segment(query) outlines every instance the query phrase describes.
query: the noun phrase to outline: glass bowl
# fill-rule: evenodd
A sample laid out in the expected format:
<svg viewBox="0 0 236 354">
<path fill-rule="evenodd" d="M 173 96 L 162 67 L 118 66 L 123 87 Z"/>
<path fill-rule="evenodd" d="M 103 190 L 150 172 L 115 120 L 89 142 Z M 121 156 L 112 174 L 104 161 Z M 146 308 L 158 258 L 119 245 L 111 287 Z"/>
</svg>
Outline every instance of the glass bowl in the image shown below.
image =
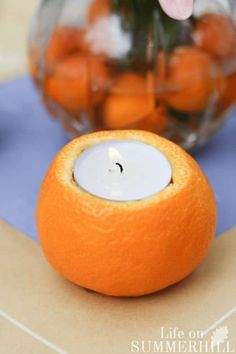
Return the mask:
<svg viewBox="0 0 236 354">
<path fill-rule="evenodd" d="M 42 0 L 32 20 L 29 42 L 29 62 L 31 75 L 40 93 L 43 103 L 52 116 L 60 120 L 72 137 L 98 130 L 123 129 L 139 129 L 151 131 L 166 137 L 188 149 L 204 144 L 221 126 L 228 116 L 228 112 L 233 106 L 236 100 L 236 45 L 235 2 L 228 0 L 196 0 L 193 15 L 189 20 L 177 21 L 170 18 L 164 13 L 156 0 Z"/>
</svg>

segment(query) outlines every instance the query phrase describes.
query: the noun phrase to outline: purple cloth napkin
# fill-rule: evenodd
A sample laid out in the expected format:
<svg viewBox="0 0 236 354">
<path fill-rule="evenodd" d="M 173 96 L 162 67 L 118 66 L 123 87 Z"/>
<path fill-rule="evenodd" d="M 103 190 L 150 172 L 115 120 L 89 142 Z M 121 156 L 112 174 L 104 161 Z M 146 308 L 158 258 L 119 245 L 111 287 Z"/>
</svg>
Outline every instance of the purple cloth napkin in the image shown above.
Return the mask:
<svg viewBox="0 0 236 354">
<path fill-rule="evenodd" d="M 37 240 L 37 232 L 35 222 L 35 208 L 40 185 L 50 163 L 59 149 L 67 142 L 66 134 L 60 124 L 50 118 L 42 107 L 39 98 L 28 77 L 24 77 L 0 86 L 0 217 L 35 240 Z M 196 153 L 195 157 L 207 175 L 215 191 L 218 208 L 218 233 L 225 231 L 236 225 L 236 189 L 235 185 L 236 177 L 236 119 L 230 119 L 219 133 L 203 148 Z"/>
</svg>

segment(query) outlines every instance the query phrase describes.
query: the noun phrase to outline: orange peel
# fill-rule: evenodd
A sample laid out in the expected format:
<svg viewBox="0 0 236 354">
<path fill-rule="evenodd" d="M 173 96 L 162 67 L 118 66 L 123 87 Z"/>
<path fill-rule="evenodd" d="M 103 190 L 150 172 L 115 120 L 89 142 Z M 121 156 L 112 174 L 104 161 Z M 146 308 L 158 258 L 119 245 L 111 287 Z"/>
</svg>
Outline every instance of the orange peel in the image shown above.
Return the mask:
<svg viewBox="0 0 236 354">
<path fill-rule="evenodd" d="M 42 185 L 37 206 L 37 224 L 42 247 L 47 258 L 53 267 L 66 278 L 74 283 L 101 293 L 114 296 L 137 296 L 151 293 L 164 288 L 179 281 L 191 273 L 203 260 L 207 254 L 215 232 L 216 222 L 216 208 L 213 193 L 207 179 L 195 161 L 183 150 L 173 143 L 154 134 L 142 131 L 124 131 L 100 132 L 81 137 L 71 142 L 60 151 L 50 167 Z M 122 202 L 111 201 L 97 197 L 83 190 L 73 179 L 73 171 L 75 162 L 79 155 L 87 148 L 96 144 L 113 140 L 139 141 L 150 145 L 162 152 L 172 165 L 172 182 L 164 190 L 140 201 Z"/>
</svg>

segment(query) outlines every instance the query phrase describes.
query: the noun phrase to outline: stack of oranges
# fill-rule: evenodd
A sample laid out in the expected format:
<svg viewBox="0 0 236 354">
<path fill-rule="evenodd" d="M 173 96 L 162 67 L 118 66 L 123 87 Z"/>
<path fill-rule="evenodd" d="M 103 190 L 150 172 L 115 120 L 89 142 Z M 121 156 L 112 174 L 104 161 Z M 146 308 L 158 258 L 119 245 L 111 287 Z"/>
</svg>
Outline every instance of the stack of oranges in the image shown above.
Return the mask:
<svg viewBox="0 0 236 354">
<path fill-rule="evenodd" d="M 217 14 L 207 14 L 201 18 L 199 22 L 196 24 L 193 36 L 195 42 L 197 46 L 204 50 L 212 56 L 222 69 L 226 75 L 225 82 L 226 88 L 220 98 L 220 105 L 224 110 L 236 100 L 236 26 L 232 19 L 228 17 Z"/>
<path fill-rule="evenodd" d="M 189 117 L 201 114 L 213 100 L 223 109 L 236 100 L 236 26 L 230 18 L 223 15 L 213 14 L 208 14 L 193 22 L 192 37 L 190 44 L 176 46 L 169 54 L 159 51 L 155 65 L 157 69 L 148 69 L 142 72 L 130 67 L 120 70 L 115 70 L 110 64 L 110 60 L 104 55 L 93 53 L 87 40 L 86 34 L 89 28 L 99 19 L 110 14 L 112 0 L 93 0 L 88 15 L 87 27 L 80 29 L 64 25 L 56 27 L 49 43 L 45 56 L 45 64 L 46 72 L 43 85 L 44 98 L 48 98 L 55 103 L 69 115 L 80 119 L 80 114 L 85 112 L 90 119 L 94 130 L 103 129 L 146 129 L 160 134 L 166 131 L 173 118 L 173 112 L 183 114 Z M 231 63 L 232 69 L 228 74 L 228 63 Z"/>
</svg>

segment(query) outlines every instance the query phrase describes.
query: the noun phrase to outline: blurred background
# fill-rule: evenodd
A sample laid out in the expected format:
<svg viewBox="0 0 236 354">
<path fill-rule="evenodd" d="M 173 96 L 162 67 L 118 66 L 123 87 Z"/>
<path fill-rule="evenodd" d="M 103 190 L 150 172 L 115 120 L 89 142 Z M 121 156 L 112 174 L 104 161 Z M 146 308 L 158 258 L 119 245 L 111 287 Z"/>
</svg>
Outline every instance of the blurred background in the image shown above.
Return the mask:
<svg viewBox="0 0 236 354">
<path fill-rule="evenodd" d="M 0 163 L 1 167 L 0 180 L 0 217 L 37 241 L 37 232 L 34 218 L 39 189 L 43 178 L 54 156 L 73 136 L 101 129 L 142 129 L 152 131 L 171 139 L 189 149 L 208 177 L 214 189 L 218 207 L 218 235 L 235 226 L 236 130 L 235 108 L 236 96 L 236 29 L 235 22 L 236 0 L 195 0 L 197 6 L 192 17 L 186 21 L 177 22 L 167 17 L 160 8 L 157 0 L 52 0 L 42 1 L 34 19 L 29 42 L 29 32 L 31 19 L 40 1 L 36 0 L 0 0 Z M 134 11 L 133 6 L 135 2 L 146 5 Z M 30 58 L 31 76 L 27 66 Z"/>
<path fill-rule="evenodd" d="M 25 0 L 21 1 L 15 0 L 1 0 L 0 3 L 0 80 L 3 81 L 14 77 L 27 71 L 26 47 L 29 27 L 29 22 L 33 12 L 38 2 L 37 0 Z"/>
</svg>

